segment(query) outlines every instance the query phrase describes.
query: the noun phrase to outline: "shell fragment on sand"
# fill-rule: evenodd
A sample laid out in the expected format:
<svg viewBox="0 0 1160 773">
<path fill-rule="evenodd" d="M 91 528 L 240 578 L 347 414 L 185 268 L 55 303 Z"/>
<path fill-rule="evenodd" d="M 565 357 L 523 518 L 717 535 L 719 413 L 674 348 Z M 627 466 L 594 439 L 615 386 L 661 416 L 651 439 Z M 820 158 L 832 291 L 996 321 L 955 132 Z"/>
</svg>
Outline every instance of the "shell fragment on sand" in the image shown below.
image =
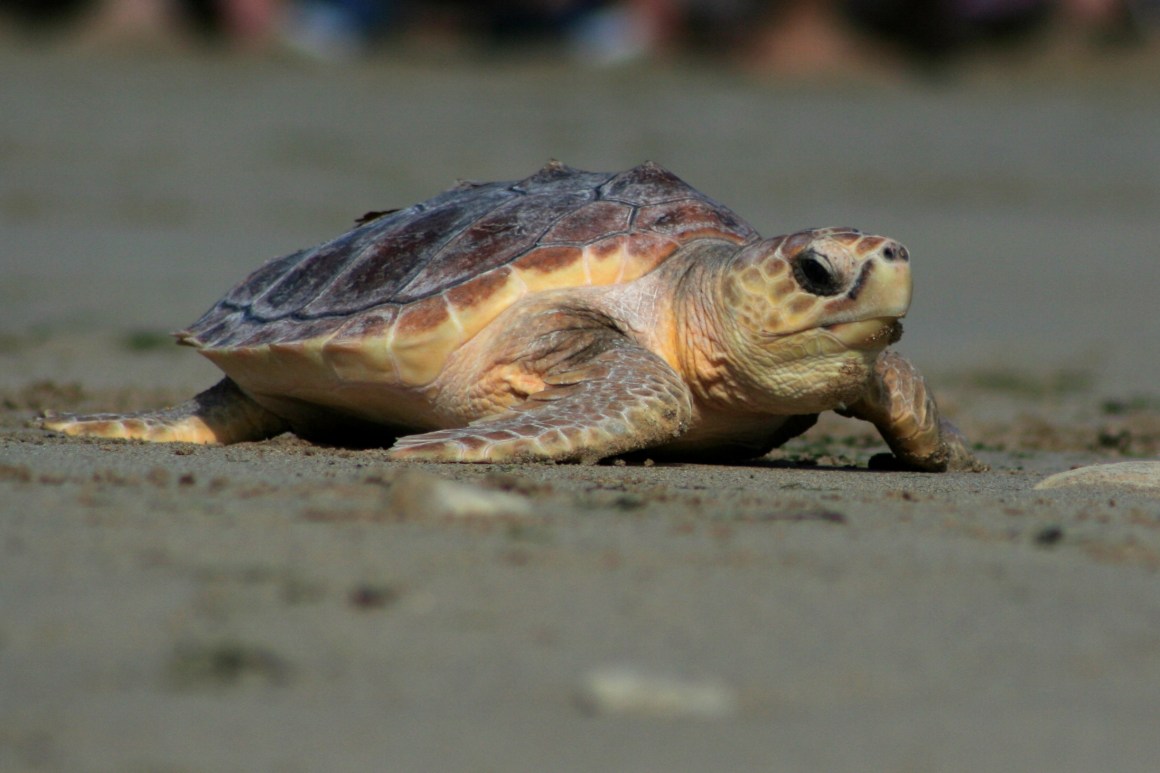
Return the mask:
<svg viewBox="0 0 1160 773">
<path fill-rule="evenodd" d="M 391 512 L 407 517 L 491 518 L 498 517 L 525 517 L 533 515 L 533 509 L 529 500 L 521 495 L 508 492 L 491 490 L 480 486 L 451 480 L 418 470 L 405 470 L 392 483 L 389 501 Z"/>
<path fill-rule="evenodd" d="M 1034 488 L 1038 490 L 1067 487 L 1084 486 L 1120 486 L 1160 493 L 1160 461 L 1135 461 L 1129 462 L 1086 466 L 1052 475 L 1039 482 Z"/>
<path fill-rule="evenodd" d="M 643 672 L 635 668 L 623 666 L 594 669 L 583 678 L 577 694 L 578 703 L 585 712 L 593 714 L 628 714 L 641 716 L 719 718 L 734 714 L 738 707 L 738 697 L 735 689 L 715 679 L 691 679 Z"/>
</svg>

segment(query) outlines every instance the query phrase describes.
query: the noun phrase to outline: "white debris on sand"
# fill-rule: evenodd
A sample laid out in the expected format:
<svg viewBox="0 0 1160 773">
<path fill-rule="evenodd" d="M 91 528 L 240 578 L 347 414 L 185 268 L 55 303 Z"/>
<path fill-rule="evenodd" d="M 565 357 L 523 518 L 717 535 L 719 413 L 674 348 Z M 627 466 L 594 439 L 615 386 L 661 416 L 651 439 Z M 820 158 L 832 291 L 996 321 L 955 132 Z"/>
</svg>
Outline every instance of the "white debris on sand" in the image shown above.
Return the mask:
<svg viewBox="0 0 1160 773">
<path fill-rule="evenodd" d="M 723 682 L 713 679 L 694 679 L 646 673 L 631 666 L 597 668 L 584 676 L 577 694 L 578 703 L 585 712 L 593 714 L 626 714 L 670 718 L 681 717 L 720 718 L 734 714 L 738 707 L 738 691 Z"/>
<path fill-rule="evenodd" d="M 1135 461 L 1129 462 L 1085 466 L 1049 476 L 1036 485 L 1034 489 L 1047 489 L 1065 487 L 1115 485 L 1160 492 L 1160 461 Z"/>
<path fill-rule="evenodd" d="M 524 517 L 533 515 L 533 508 L 529 499 L 519 494 L 488 489 L 477 485 L 451 480 L 418 470 L 405 470 L 392 482 L 389 500 L 389 506 L 393 512 L 406 516 L 469 518 Z"/>
</svg>

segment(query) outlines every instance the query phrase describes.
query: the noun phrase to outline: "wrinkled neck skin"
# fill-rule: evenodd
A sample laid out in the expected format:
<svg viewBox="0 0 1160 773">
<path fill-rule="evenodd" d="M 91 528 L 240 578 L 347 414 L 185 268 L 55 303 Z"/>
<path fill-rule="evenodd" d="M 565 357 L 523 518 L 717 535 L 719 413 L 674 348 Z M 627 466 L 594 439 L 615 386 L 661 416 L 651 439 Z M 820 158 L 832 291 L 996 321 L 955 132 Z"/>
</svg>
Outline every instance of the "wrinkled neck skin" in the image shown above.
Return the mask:
<svg viewBox="0 0 1160 773">
<path fill-rule="evenodd" d="M 812 414 L 843 407 L 857 400 L 867 386 L 875 359 L 889 341 L 863 348 L 850 348 L 822 326 L 790 334 L 754 328 L 754 321 L 776 314 L 780 301 L 770 287 L 763 293 L 738 293 L 729 285 L 744 257 L 743 250 L 733 245 L 706 245 L 690 261 L 677 287 L 673 309 L 676 335 L 683 337 L 674 348 L 682 372 L 704 414 L 744 413 L 771 416 Z"/>
</svg>

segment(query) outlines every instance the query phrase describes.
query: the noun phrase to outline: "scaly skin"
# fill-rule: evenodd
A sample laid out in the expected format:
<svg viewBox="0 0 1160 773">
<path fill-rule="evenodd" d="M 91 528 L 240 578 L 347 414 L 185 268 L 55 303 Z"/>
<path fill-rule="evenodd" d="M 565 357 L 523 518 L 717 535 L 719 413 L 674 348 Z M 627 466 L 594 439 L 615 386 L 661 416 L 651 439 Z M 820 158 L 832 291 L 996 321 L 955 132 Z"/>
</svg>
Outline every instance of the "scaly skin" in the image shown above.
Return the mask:
<svg viewBox="0 0 1160 773">
<path fill-rule="evenodd" d="M 546 388 L 498 417 L 482 419 L 463 427 L 403 437 L 389 451 L 391 459 L 465 462 L 574 461 L 591 464 L 603 457 L 662 444 L 685 433 L 692 413 L 689 392 L 677 374 L 657 356 L 616 333 L 607 332 L 595 345 L 606 348 L 572 367 L 557 367 L 545 375 Z"/>
<path fill-rule="evenodd" d="M 38 420 L 39 427 L 71 436 L 93 436 L 117 439 L 136 439 L 154 442 L 184 442 L 200 444 L 223 444 L 271 438 L 290 429 L 284 420 L 263 408 L 243 393 L 231 379 L 225 378 L 217 384 L 185 402 L 171 408 L 128 414 L 46 414 Z"/>
<path fill-rule="evenodd" d="M 966 439 L 953 424 L 940 418 L 938 408 L 924 378 L 910 362 L 893 351 L 884 351 L 876 360 L 873 374 L 861 399 L 837 413 L 869 421 L 875 425 L 894 454 L 898 466 L 930 472 L 957 471 L 981 472 L 990 468 L 974 458 L 967 447 Z"/>
</svg>

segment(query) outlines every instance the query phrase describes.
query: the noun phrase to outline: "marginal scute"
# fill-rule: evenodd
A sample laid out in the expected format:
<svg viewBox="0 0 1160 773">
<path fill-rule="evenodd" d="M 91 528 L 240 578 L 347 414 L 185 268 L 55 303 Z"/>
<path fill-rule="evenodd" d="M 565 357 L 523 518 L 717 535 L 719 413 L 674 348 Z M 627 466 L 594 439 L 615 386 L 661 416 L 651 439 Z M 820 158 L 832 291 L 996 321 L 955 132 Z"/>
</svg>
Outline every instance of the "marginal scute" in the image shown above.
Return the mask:
<svg viewBox="0 0 1160 773">
<path fill-rule="evenodd" d="M 521 257 L 513 263 L 514 267 L 523 272 L 534 272 L 540 274 L 553 274 L 573 268 L 579 263 L 583 263 L 583 254 L 580 248 L 572 246 L 555 246 L 553 247 L 541 247 Z M 567 286 L 569 282 L 561 281 L 559 286 Z"/>
<path fill-rule="evenodd" d="M 670 237 L 664 235 L 647 233 L 638 233 L 626 239 L 626 248 L 630 258 L 652 268 L 658 265 L 674 253 L 680 246 L 680 242 Z"/>
<path fill-rule="evenodd" d="M 663 236 L 645 232 L 637 232 L 626 236 L 613 236 L 590 244 L 584 250 L 588 274 L 592 284 L 603 285 L 634 280 L 653 270 L 679 248 L 679 244 Z"/>
<path fill-rule="evenodd" d="M 410 336 L 423 333 L 442 324 L 450 318 L 445 299 L 441 296 L 436 296 L 405 306 L 401 310 L 396 327 L 396 332 L 399 337 L 404 340 Z"/>
<path fill-rule="evenodd" d="M 364 383 L 380 381 L 398 381 L 399 374 L 392 352 L 394 325 L 399 313 L 398 307 L 391 306 L 360 315 L 341 327 L 322 347 L 322 356 L 338 380 L 343 382 Z"/>
<path fill-rule="evenodd" d="M 605 238 L 596 240 L 586 246 L 585 250 L 591 258 L 598 261 L 612 259 L 623 255 L 626 249 L 627 237 L 623 235 L 615 235 Z"/>
<path fill-rule="evenodd" d="M 272 369 L 283 368 L 288 372 L 302 371 L 321 372 L 322 354 L 322 341 L 318 339 L 308 339 L 301 341 L 269 344 L 267 349 Z"/>
<path fill-rule="evenodd" d="M 448 289 L 445 294 L 448 301 L 457 313 L 491 302 L 492 297 L 511 285 L 511 267 L 504 266 L 484 273 L 467 282 Z"/>
<path fill-rule="evenodd" d="M 422 386 L 432 382 L 442 369 L 448 354 L 462 343 L 462 333 L 459 326 L 448 310 L 444 296 L 440 295 L 411 304 L 402 309 L 395 327 L 395 336 L 391 346 L 402 383 L 409 386 Z"/>
<path fill-rule="evenodd" d="M 200 352 L 224 371 L 238 384 L 244 384 L 247 392 L 262 391 L 275 391 L 288 392 L 288 385 L 285 376 L 272 368 L 268 348 L 264 346 L 253 348 L 204 349 Z"/>
<path fill-rule="evenodd" d="M 598 251 L 591 245 L 583 250 L 584 259 L 589 278 L 592 285 L 608 285 L 623 281 L 626 253 L 623 249 L 623 241 L 609 240 L 609 244 L 603 245 L 612 248 Z"/>
<path fill-rule="evenodd" d="M 591 284 L 587 264 L 583 257 L 583 252 L 576 248 L 559 248 L 572 251 L 577 259 L 567 262 L 561 262 L 553 270 L 541 270 L 541 267 L 533 263 L 527 270 L 518 262 L 512 266 L 515 274 L 526 287 L 528 293 L 537 293 L 564 287 L 581 287 Z M 566 259 L 567 255 L 560 258 Z"/>
<path fill-rule="evenodd" d="M 448 303 L 458 319 L 464 340 L 469 339 L 525 294 L 527 287 L 526 283 L 517 277 L 513 268 L 506 266 L 487 273 L 471 281 L 450 289 L 445 294 Z"/>
</svg>

